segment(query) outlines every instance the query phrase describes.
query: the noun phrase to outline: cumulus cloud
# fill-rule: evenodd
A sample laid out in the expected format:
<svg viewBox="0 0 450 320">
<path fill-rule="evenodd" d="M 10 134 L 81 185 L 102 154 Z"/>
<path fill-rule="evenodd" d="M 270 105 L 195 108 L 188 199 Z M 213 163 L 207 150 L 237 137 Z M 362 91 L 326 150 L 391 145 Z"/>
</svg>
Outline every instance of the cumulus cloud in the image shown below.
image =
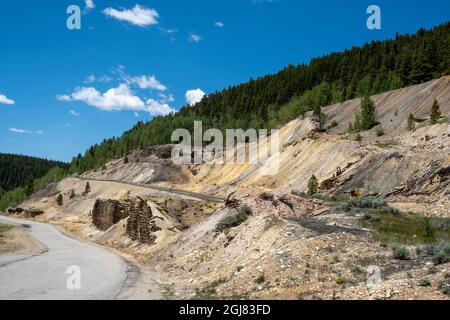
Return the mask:
<svg viewBox="0 0 450 320">
<path fill-rule="evenodd" d="M 128 85 L 124 83 L 119 85 L 117 88 L 113 88 L 108 90 L 103 94 L 93 87 L 89 87 L 77 88 L 69 97 L 71 101 L 76 101 L 83 102 L 87 104 L 103 111 L 114 111 L 129 110 L 134 111 L 134 115 L 138 115 L 138 112 L 146 112 L 153 116 L 166 115 L 175 112 L 166 102 L 150 99 L 145 102 L 140 98 L 134 94 Z M 69 112 L 73 115 L 79 115 L 76 111 L 72 110 Z"/>
<path fill-rule="evenodd" d="M 166 91 L 167 87 L 157 80 L 155 76 L 147 76 L 143 75 L 145 76 L 137 76 L 135 77 L 125 76 L 124 79 L 128 84 L 136 84 L 141 89 L 153 89 L 161 91 Z"/>
<path fill-rule="evenodd" d="M 104 111 L 134 110 L 142 110 L 145 106 L 144 102 L 138 97 L 133 94 L 127 84 L 120 84 L 119 87 L 110 89 L 102 94 L 99 91 L 92 87 L 88 87 L 78 88 L 70 97 L 75 101 L 80 101 Z"/>
<path fill-rule="evenodd" d="M 57 95 L 56 98 L 59 101 L 65 102 L 69 102 L 72 101 L 71 97 L 68 95 Z"/>
<path fill-rule="evenodd" d="M 0 95 L 0 104 L 13 105 L 15 104 L 15 101 L 6 97 L 5 95 L 1 94 Z"/>
<path fill-rule="evenodd" d="M 199 89 L 196 89 L 188 90 L 185 95 L 186 99 L 187 102 L 189 106 L 192 106 L 201 101 L 205 95 L 205 92 L 198 88 Z"/>
<path fill-rule="evenodd" d="M 85 0 L 85 10 L 88 11 L 95 8 L 95 4 L 93 0 Z"/>
<path fill-rule="evenodd" d="M 172 94 L 168 94 L 160 93 L 158 95 L 161 102 L 166 103 L 170 103 L 175 101 L 175 99 L 173 95 Z"/>
<path fill-rule="evenodd" d="M 201 41 L 202 38 L 201 35 L 195 34 L 190 34 L 189 37 L 189 41 L 192 42 L 197 42 L 197 43 Z"/>
<path fill-rule="evenodd" d="M 25 134 L 32 134 L 43 135 L 44 133 L 43 131 L 39 130 L 35 132 L 32 131 L 27 129 L 13 128 L 9 128 L 9 131 L 14 133 Z"/>
<path fill-rule="evenodd" d="M 219 28 L 223 28 L 224 27 L 224 23 L 220 21 L 218 21 L 214 23 L 214 26 Z"/>
<path fill-rule="evenodd" d="M 103 10 L 104 14 L 120 21 L 125 21 L 134 25 L 142 27 L 145 27 L 153 25 L 158 24 L 159 13 L 154 9 L 147 8 L 138 4 L 137 3 L 133 9 L 127 9 L 119 10 L 109 7 Z"/>
<path fill-rule="evenodd" d="M 161 103 L 152 99 L 148 99 L 146 103 L 146 111 L 150 113 L 153 116 L 162 116 L 170 114 L 175 112 L 175 110 L 171 108 L 168 104 L 162 103 Z"/>
</svg>

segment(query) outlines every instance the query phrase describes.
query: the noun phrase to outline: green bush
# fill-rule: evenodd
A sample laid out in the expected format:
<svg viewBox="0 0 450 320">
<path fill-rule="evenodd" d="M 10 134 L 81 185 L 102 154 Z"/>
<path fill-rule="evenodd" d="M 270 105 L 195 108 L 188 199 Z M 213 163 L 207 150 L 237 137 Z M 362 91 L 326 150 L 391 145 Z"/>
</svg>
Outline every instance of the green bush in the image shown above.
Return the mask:
<svg viewBox="0 0 450 320">
<path fill-rule="evenodd" d="M 241 213 L 239 213 L 226 217 L 219 221 L 219 222 L 216 227 L 216 231 L 221 232 L 231 228 L 236 227 L 240 225 L 247 220 L 247 216 L 246 215 Z"/>
<path fill-rule="evenodd" d="M 393 251 L 394 258 L 397 260 L 408 260 L 412 257 L 411 256 L 409 249 L 404 246 L 396 244 L 395 244 L 391 246 L 391 248 Z"/>
<path fill-rule="evenodd" d="M 251 208 L 247 204 L 243 204 L 239 209 L 239 213 L 242 215 L 247 216 L 253 215 L 251 214 L 253 213 Z"/>
<path fill-rule="evenodd" d="M 264 192 L 259 195 L 259 197 L 260 199 L 266 201 L 273 201 L 274 199 L 274 195 L 270 193 L 266 192 Z"/>
<path fill-rule="evenodd" d="M 265 282 L 265 276 L 266 275 L 262 274 L 260 275 L 255 279 L 255 283 L 257 284 L 261 284 Z"/>
<path fill-rule="evenodd" d="M 424 287 L 428 287 L 431 286 L 431 281 L 427 279 L 422 279 L 418 282 L 418 286 Z"/>
<path fill-rule="evenodd" d="M 336 281 L 336 284 L 341 285 L 345 284 L 347 281 L 344 277 L 340 276 L 338 276 L 335 281 Z"/>
<path fill-rule="evenodd" d="M 445 241 L 447 242 L 444 242 L 440 245 L 439 246 L 436 251 L 433 258 L 433 261 L 436 265 L 450 262 L 450 243 L 449 241 Z"/>
</svg>

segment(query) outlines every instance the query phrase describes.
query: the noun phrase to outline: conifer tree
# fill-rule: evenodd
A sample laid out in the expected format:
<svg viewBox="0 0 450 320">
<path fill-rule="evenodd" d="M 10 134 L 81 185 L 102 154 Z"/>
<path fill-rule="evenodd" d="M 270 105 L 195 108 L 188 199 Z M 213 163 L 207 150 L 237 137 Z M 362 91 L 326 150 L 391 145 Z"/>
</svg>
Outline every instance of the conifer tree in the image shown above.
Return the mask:
<svg viewBox="0 0 450 320">
<path fill-rule="evenodd" d="M 415 130 L 415 119 L 413 115 L 414 114 L 410 114 L 407 122 L 407 127 L 409 131 L 411 131 Z"/>
<path fill-rule="evenodd" d="M 56 201 L 58 206 L 62 206 L 63 204 L 63 197 L 61 193 L 57 195 Z"/>
<path fill-rule="evenodd" d="M 316 179 L 315 175 L 312 175 L 308 183 L 308 195 L 311 196 L 312 196 L 317 193 L 319 184 L 317 178 Z"/>
<path fill-rule="evenodd" d="M 442 115 L 441 113 L 439 104 L 437 100 L 435 99 L 432 107 L 430 117 L 432 125 L 433 124 L 437 124 L 439 121 Z"/>
<path fill-rule="evenodd" d="M 359 116 L 361 129 L 365 130 L 369 130 L 375 126 L 377 124 L 376 119 L 376 112 L 375 105 L 370 96 L 367 95 L 362 99 L 361 104 L 361 110 Z"/>
</svg>

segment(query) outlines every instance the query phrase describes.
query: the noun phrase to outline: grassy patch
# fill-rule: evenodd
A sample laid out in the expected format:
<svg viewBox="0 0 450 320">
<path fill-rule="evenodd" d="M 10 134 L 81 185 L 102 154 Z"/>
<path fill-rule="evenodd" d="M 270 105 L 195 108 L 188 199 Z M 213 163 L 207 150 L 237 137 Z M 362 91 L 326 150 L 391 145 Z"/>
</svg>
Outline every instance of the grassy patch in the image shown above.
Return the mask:
<svg viewBox="0 0 450 320">
<path fill-rule="evenodd" d="M 220 285 L 226 282 L 226 279 L 220 279 L 208 284 L 205 286 L 201 288 L 196 288 L 196 293 L 193 299 L 196 300 L 216 300 L 223 299 L 217 295 L 217 293 L 216 288 Z"/>
<path fill-rule="evenodd" d="M 412 215 L 397 214 L 389 213 L 383 213 L 379 214 L 370 214 L 364 216 L 363 226 L 374 230 L 377 240 L 386 244 L 395 243 L 411 245 L 436 243 L 442 241 L 450 240 L 450 219 L 446 218 L 429 218 Z"/>
<path fill-rule="evenodd" d="M 160 286 L 161 290 L 161 295 L 163 300 L 170 300 L 174 299 L 175 294 L 174 287 L 173 285 L 167 284 L 163 284 Z"/>
</svg>

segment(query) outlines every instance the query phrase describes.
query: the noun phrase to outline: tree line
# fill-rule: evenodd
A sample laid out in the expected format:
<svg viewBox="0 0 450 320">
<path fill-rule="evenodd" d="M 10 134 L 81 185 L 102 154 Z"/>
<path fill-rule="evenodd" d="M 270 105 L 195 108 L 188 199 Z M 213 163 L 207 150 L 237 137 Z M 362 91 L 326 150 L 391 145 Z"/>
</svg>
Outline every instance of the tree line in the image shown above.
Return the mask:
<svg viewBox="0 0 450 320">
<path fill-rule="evenodd" d="M 178 113 L 156 118 L 147 122 L 138 122 L 135 126 L 120 137 L 113 137 L 91 147 L 82 155 L 75 156 L 71 164 L 71 171 L 81 173 L 94 168 L 100 168 L 109 160 L 123 156 L 131 150 L 154 145 L 170 143 L 171 132 L 181 127 L 192 131 L 194 119 L 202 121 L 204 130 L 214 127 L 221 130 L 237 128 L 272 128 L 289 121 L 309 111 L 331 104 L 358 97 L 363 97 L 419 83 L 450 74 L 450 22 L 428 30 L 420 29 L 415 35 L 396 35 L 393 40 L 375 41 L 362 46 L 312 59 L 309 64 L 290 65 L 275 74 L 269 75 L 210 94 L 193 107 L 185 106 Z M 366 123 L 362 125 L 372 127 L 373 123 Z"/>
<path fill-rule="evenodd" d="M 0 154 L 0 195 L 5 192 L 16 188 L 20 186 L 31 185 L 35 179 L 42 177 L 51 169 L 55 167 L 66 169 L 70 166 L 67 163 L 27 156 L 7 154 Z"/>
</svg>

